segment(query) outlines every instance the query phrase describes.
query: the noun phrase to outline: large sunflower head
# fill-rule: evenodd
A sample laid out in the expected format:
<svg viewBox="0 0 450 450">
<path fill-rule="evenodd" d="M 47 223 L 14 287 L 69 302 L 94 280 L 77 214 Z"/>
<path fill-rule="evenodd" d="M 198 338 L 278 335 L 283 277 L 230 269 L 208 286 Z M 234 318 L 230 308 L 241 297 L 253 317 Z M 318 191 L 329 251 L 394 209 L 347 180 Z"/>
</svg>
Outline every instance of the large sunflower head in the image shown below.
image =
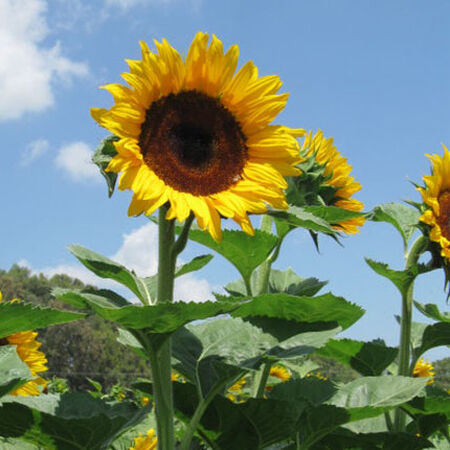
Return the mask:
<svg viewBox="0 0 450 450">
<path fill-rule="evenodd" d="M 423 199 L 425 210 L 420 218 L 420 220 L 429 226 L 429 239 L 439 245 L 441 258 L 442 257 L 447 266 L 450 262 L 450 153 L 444 145 L 444 153 L 443 158 L 435 154 L 426 156 L 432 161 L 432 175 L 422 177 L 426 187 L 418 187 Z"/>
<path fill-rule="evenodd" d="M 114 83 L 104 86 L 113 96 L 115 103 L 110 110 L 94 108 L 90 112 L 96 121 L 119 138 L 115 143 L 116 154 L 105 170 L 121 174 L 118 189 L 131 189 L 134 193 L 129 209 L 129 215 L 150 214 L 166 202 L 170 204 L 166 219 L 184 220 L 193 212 L 201 229 L 208 229 L 214 239 L 221 240 L 221 217 L 234 219 L 248 234 L 254 233 L 248 214 L 265 213 L 268 205 L 278 208 L 288 208 L 283 191 L 287 186 L 284 176 L 296 176 L 301 172 L 295 166 L 301 161 L 296 137 L 304 135 L 304 130 L 272 125 L 273 120 L 286 104 L 288 94 L 277 94 L 282 84 L 277 75 L 259 77 L 257 68 L 250 60 L 236 73 L 239 49 L 235 44 L 224 54 L 222 42 L 214 36 L 208 46 L 209 35 L 199 32 L 195 37 L 185 59 L 165 40 L 155 43 L 157 52 L 153 52 L 141 41 L 142 60 L 128 61 L 130 72 L 122 75 L 130 87 Z"/>
<path fill-rule="evenodd" d="M 36 340 L 38 333 L 31 331 L 25 331 L 12 334 L 0 339 L 0 345 L 15 345 L 17 353 L 21 360 L 29 367 L 31 374 L 35 378 L 29 381 L 10 393 L 11 395 L 22 396 L 36 396 L 41 394 L 43 388 L 45 388 L 47 384 L 46 380 L 39 376 L 38 373 L 49 370 L 46 366 L 47 360 L 44 353 L 38 350 L 42 344 Z M 2 295 L 0 291 L 0 303 L 2 300 Z"/>
<path fill-rule="evenodd" d="M 323 132 L 319 130 L 314 136 L 310 131 L 305 138 L 299 155 L 305 160 L 299 166 L 302 172 L 300 176 L 290 180 L 288 194 L 287 193 L 289 203 L 300 206 L 322 205 L 339 207 L 350 211 L 361 212 L 364 206 L 362 202 L 350 197 L 361 189 L 361 185 L 350 176 L 352 166 L 348 164 L 347 159 L 340 154 L 333 142 L 333 138 L 325 138 Z M 359 227 L 365 223 L 365 217 L 356 217 L 334 225 L 335 229 L 350 234 L 359 233 Z"/>
</svg>

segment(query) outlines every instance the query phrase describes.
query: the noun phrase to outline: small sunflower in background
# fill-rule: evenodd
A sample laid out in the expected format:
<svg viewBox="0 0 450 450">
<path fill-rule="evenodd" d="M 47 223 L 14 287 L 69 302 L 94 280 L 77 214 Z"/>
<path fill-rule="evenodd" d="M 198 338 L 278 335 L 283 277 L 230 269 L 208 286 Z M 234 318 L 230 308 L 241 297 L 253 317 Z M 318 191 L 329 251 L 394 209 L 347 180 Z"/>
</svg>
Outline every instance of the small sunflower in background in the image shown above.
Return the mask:
<svg viewBox="0 0 450 450">
<path fill-rule="evenodd" d="M 129 448 L 129 450 L 156 450 L 157 446 L 157 437 L 155 436 L 155 432 L 153 428 L 147 431 L 147 435 L 145 436 L 140 433 L 134 440 L 134 445 Z"/>
<path fill-rule="evenodd" d="M 425 209 L 420 218 L 421 221 L 430 226 L 429 235 L 429 239 L 439 245 L 440 249 L 440 254 L 448 264 L 450 260 L 450 153 L 447 148 L 443 144 L 444 154 L 442 157 L 436 154 L 427 156 L 430 160 L 432 164 L 432 175 L 422 177 L 426 187 L 418 187 L 424 203 Z"/>
<path fill-rule="evenodd" d="M 47 384 L 46 380 L 37 374 L 49 370 L 46 366 L 47 360 L 45 354 L 38 350 L 42 344 L 36 340 L 38 333 L 33 331 L 24 331 L 15 333 L 0 339 L 0 345 L 15 345 L 17 354 L 23 362 L 27 365 L 30 370 L 31 374 L 35 378 L 29 381 L 10 393 L 10 395 L 21 396 L 36 396 L 40 395 Z M 2 294 L 0 291 L 0 302 L 2 302 Z M 14 299 L 11 302 L 19 301 L 20 300 Z"/>
<path fill-rule="evenodd" d="M 130 87 L 114 83 L 104 86 L 113 96 L 115 103 L 110 109 L 93 108 L 90 113 L 99 124 L 117 136 L 118 140 L 114 142 L 116 153 L 105 170 L 121 174 L 118 185 L 120 190 L 131 189 L 134 193 L 129 209 L 129 215 L 151 214 L 167 202 L 170 206 L 166 218 L 184 221 L 193 212 L 201 229 L 207 229 L 216 242 L 221 240 L 221 218 L 232 218 L 248 234 L 254 233 L 248 214 L 259 214 L 267 212 L 267 205 L 281 209 L 288 208 L 283 190 L 287 187 L 286 176 L 297 176 L 301 171 L 296 167 L 301 161 L 296 138 L 304 135 L 306 131 L 271 124 L 287 103 L 288 94 L 278 94 L 282 84 L 277 75 L 259 77 L 257 67 L 250 60 L 236 73 L 239 51 L 236 44 L 224 53 L 222 42 L 214 35 L 208 46 L 209 34 L 200 32 L 195 36 L 185 59 L 165 40 L 155 42 L 157 53 L 152 52 L 145 42 L 141 42 L 142 60 L 127 60 L 131 72 L 121 74 Z"/>
<path fill-rule="evenodd" d="M 228 399 L 234 402 L 236 402 L 238 397 L 243 393 L 243 387 L 246 383 L 246 382 L 245 378 L 240 378 L 240 379 L 236 381 L 233 385 L 228 388 L 227 393 L 226 395 Z"/>
<path fill-rule="evenodd" d="M 434 383 L 434 378 L 435 374 L 433 364 L 428 361 L 423 358 L 420 358 L 416 363 L 413 370 L 413 377 L 430 377 L 430 380 L 426 384 L 430 385 Z"/>
<path fill-rule="evenodd" d="M 282 382 L 285 382 L 289 380 L 292 376 L 289 370 L 284 367 L 280 365 L 275 365 L 270 368 L 269 377 L 273 377 L 278 379 Z M 264 389 L 268 392 L 272 391 L 273 387 L 273 385 L 267 385 Z"/>
<path fill-rule="evenodd" d="M 305 137 L 300 153 L 304 160 L 299 166 L 302 172 L 299 177 L 289 180 L 289 186 L 287 197 L 289 203 L 296 206 L 335 206 L 349 211 L 360 212 L 365 207 L 361 201 L 351 198 L 353 194 L 361 190 L 361 185 L 351 176 L 352 166 L 348 164 L 347 159 L 340 154 L 333 142 L 333 138 L 325 138 L 323 132 L 319 130 L 314 136 L 311 131 Z M 347 234 L 354 234 L 359 232 L 359 228 L 365 223 L 365 217 L 356 217 L 334 224 L 332 227 Z"/>
</svg>

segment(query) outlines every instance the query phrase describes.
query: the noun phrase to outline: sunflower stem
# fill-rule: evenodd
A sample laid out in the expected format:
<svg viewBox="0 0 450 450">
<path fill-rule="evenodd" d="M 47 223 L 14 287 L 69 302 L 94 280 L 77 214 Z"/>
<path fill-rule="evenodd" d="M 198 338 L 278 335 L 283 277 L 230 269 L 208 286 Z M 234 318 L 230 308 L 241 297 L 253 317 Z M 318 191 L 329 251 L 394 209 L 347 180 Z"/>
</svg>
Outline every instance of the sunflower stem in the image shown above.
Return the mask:
<svg viewBox="0 0 450 450">
<path fill-rule="evenodd" d="M 259 267 L 257 273 L 257 277 L 256 290 L 255 294 L 258 295 L 264 294 L 268 292 L 269 280 L 270 273 L 272 262 L 273 264 L 274 259 L 271 259 L 271 254 Z M 273 220 L 268 214 L 264 214 L 261 219 L 260 230 L 271 234 Z"/>
<path fill-rule="evenodd" d="M 174 420 L 173 397 L 171 379 L 171 341 L 168 337 L 161 346 L 156 351 L 152 351 L 150 360 L 155 402 L 155 409 L 157 425 L 158 447 L 159 450 L 171 450 L 175 449 L 174 429 L 173 418 Z M 174 220 L 166 220 L 168 205 L 166 204 L 159 209 L 159 251 L 157 303 L 164 302 L 171 302 L 173 299 L 174 280 L 176 257 L 173 253 L 175 234 Z"/>
<path fill-rule="evenodd" d="M 399 353 L 398 376 L 410 376 L 411 342 L 412 309 L 413 301 L 414 279 L 410 283 L 406 292 L 402 297 L 402 308 Z M 427 249 L 428 243 L 428 239 L 424 236 L 420 236 L 413 244 L 406 258 L 405 270 L 407 270 L 417 263 L 423 252 Z M 406 417 L 405 412 L 398 408 L 395 412 L 394 427 L 395 431 L 404 431 L 406 423 Z"/>
</svg>

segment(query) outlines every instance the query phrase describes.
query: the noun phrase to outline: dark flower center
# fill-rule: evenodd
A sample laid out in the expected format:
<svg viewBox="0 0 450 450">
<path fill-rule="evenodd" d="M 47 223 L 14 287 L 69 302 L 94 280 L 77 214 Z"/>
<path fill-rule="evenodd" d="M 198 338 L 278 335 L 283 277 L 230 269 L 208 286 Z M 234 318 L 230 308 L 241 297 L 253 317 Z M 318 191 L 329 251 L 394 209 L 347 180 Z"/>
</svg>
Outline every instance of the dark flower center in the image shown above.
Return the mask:
<svg viewBox="0 0 450 450">
<path fill-rule="evenodd" d="M 146 118 L 141 127 L 139 142 L 144 161 L 151 170 L 168 185 L 180 192 L 187 192 L 197 196 L 206 196 L 226 190 L 240 180 L 248 155 L 245 137 L 239 124 L 234 117 L 222 104 L 220 100 L 192 90 L 168 95 L 151 104 L 146 113 Z"/>
<path fill-rule="evenodd" d="M 445 191 L 440 194 L 438 200 L 440 209 L 440 213 L 438 219 L 437 217 L 437 222 L 441 228 L 441 232 L 443 236 L 450 240 L 450 191 Z"/>
</svg>

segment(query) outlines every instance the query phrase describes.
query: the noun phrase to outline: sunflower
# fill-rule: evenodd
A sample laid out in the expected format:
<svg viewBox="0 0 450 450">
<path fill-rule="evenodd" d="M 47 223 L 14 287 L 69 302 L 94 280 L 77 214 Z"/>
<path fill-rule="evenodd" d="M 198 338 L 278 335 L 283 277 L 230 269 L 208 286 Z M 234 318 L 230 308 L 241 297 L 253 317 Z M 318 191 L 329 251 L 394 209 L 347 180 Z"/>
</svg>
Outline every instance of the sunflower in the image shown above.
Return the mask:
<svg viewBox="0 0 450 450">
<path fill-rule="evenodd" d="M 147 431 L 147 436 L 143 436 L 141 432 L 134 440 L 134 446 L 129 447 L 129 450 L 155 450 L 157 447 L 157 437 L 155 436 L 155 432 L 153 428 Z"/>
<path fill-rule="evenodd" d="M 432 175 L 422 177 L 426 187 L 418 187 L 424 202 L 427 208 L 420 218 L 421 221 L 429 225 L 431 228 L 429 235 L 430 240 L 439 244 L 441 250 L 440 255 L 447 260 L 450 260 L 450 152 L 443 144 L 444 152 L 443 158 L 438 155 L 426 155 L 432 161 Z"/>
<path fill-rule="evenodd" d="M 0 339 L 0 345 L 16 345 L 16 351 L 21 360 L 29 367 L 31 374 L 35 378 L 29 381 L 10 393 L 10 395 L 22 396 L 26 396 L 30 395 L 35 396 L 40 395 L 42 390 L 47 384 L 46 380 L 36 374 L 49 370 L 46 366 L 47 360 L 44 353 L 38 350 L 42 344 L 36 340 L 38 333 L 33 331 L 25 331 L 12 334 Z M 2 300 L 2 295 L 0 291 L 0 303 Z M 11 301 L 17 301 L 16 299 Z"/>
<path fill-rule="evenodd" d="M 423 359 L 425 358 L 420 358 L 416 363 L 413 370 L 413 377 L 430 377 L 430 380 L 426 383 L 429 385 L 433 384 L 435 374 L 433 365 L 429 362 L 425 360 Z"/>
<path fill-rule="evenodd" d="M 301 160 L 296 138 L 305 134 L 304 130 L 270 124 L 287 103 L 288 94 L 277 94 L 282 84 L 277 75 L 258 77 L 257 67 L 249 60 L 236 74 L 239 49 L 235 44 L 224 54 L 222 41 L 213 36 L 208 47 L 209 35 L 199 32 L 195 37 L 185 59 L 165 40 L 155 42 L 157 53 L 150 51 L 146 43 L 141 42 L 142 60 L 127 60 L 131 72 L 121 74 L 130 87 L 117 84 L 102 86 L 112 94 L 115 104 L 109 109 L 93 108 L 90 112 L 96 121 L 119 138 L 114 144 L 117 153 L 108 164 L 107 171 L 121 174 L 118 186 L 120 190 L 131 189 L 134 193 L 128 211 L 128 215 L 151 214 L 166 202 L 170 204 L 166 218 L 183 221 L 193 212 L 201 229 L 207 229 L 216 241 L 221 240 L 221 217 L 234 219 L 248 235 L 254 232 L 247 213 L 260 214 L 267 211 L 267 205 L 282 209 L 287 208 L 284 191 L 287 186 L 284 176 L 295 176 L 301 172 L 295 167 Z"/>
<path fill-rule="evenodd" d="M 311 130 L 305 138 L 300 153 L 304 160 L 300 167 L 302 171 L 301 176 L 294 180 L 290 179 L 290 187 L 288 193 L 288 201 L 298 206 L 313 205 L 321 205 L 334 206 L 351 211 L 360 212 L 364 206 L 361 202 L 350 197 L 361 189 L 361 185 L 350 176 L 352 166 L 348 164 L 347 159 L 342 156 L 333 144 L 333 138 L 325 138 L 320 129 L 313 137 Z M 365 217 L 356 217 L 332 225 L 335 229 L 352 235 L 359 232 L 358 228 L 365 223 Z"/>
<path fill-rule="evenodd" d="M 291 378 L 291 374 L 289 370 L 280 365 L 276 365 L 270 368 L 269 376 L 277 378 L 282 382 L 286 382 L 287 381 Z M 264 388 L 267 392 L 271 392 L 274 386 L 268 385 Z"/>
<path fill-rule="evenodd" d="M 235 402 L 238 396 L 242 394 L 243 390 L 243 386 L 247 383 L 246 382 L 245 378 L 240 378 L 240 379 L 236 381 L 233 385 L 228 388 L 227 395 L 226 395 L 228 399 L 234 402 Z"/>
</svg>

